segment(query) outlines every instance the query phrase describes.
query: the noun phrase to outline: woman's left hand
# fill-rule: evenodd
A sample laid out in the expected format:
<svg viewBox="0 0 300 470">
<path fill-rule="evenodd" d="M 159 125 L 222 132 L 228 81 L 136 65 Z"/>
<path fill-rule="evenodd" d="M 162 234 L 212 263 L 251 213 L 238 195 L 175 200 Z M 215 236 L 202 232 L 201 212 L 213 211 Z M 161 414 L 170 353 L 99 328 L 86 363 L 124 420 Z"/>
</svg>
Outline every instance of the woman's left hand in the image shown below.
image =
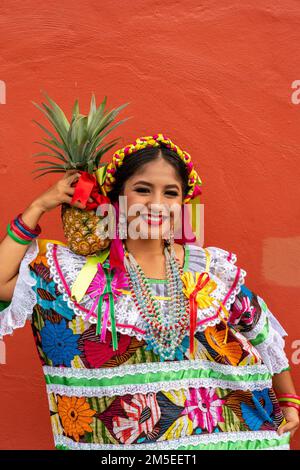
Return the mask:
<svg viewBox="0 0 300 470">
<path fill-rule="evenodd" d="M 299 416 L 298 412 L 295 408 L 289 407 L 283 407 L 281 408 L 286 421 L 286 423 L 281 427 L 277 431 L 279 435 L 281 435 L 286 432 L 290 432 L 292 438 L 299 426 Z"/>
</svg>

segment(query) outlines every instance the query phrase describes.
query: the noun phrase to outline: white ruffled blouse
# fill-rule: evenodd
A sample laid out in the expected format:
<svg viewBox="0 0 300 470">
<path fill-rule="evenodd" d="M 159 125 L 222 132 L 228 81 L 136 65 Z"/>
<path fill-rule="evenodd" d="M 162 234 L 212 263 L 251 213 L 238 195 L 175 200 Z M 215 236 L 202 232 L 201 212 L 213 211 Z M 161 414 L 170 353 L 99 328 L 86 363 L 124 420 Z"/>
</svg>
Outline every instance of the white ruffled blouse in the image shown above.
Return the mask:
<svg viewBox="0 0 300 470">
<path fill-rule="evenodd" d="M 281 372 L 290 366 L 284 350 L 286 332 L 271 312 L 262 298 L 257 296 L 262 312 L 258 322 L 252 327 L 242 328 L 239 322 L 231 324 L 253 344 L 272 375 Z M 27 251 L 21 263 L 18 278 L 10 305 L 0 313 L 0 336 L 12 334 L 14 329 L 23 327 L 27 319 L 31 319 L 33 309 L 37 302 L 37 296 L 34 288 L 36 281 L 30 272 L 29 264 L 39 255 L 39 248 L 38 241 L 34 240 L 28 247 Z M 46 255 L 51 274 L 68 307 L 84 320 L 86 313 L 91 307 L 93 300 L 89 295 L 85 295 L 79 306 L 72 301 L 69 290 L 73 284 L 86 261 L 86 257 L 76 255 L 67 246 L 48 242 Z M 207 251 L 211 257 L 209 268 L 209 276 L 218 284 L 213 296 L 216 300 L 223 303 L 228 312 L 237 300 L 245 281 L 246 271 L 236 265 L 237 258 L 235 254 L 217 247 L 206 247 Z M 115 306 L 117 325 L 117 331 L 135 337 L 139 340 L 144 339 L 145 326 L 138 312 L 130 295 L 122 295 L 116 301 Z M 207 266 L 207 257 L 204 249 L 196 245 L 190 244 L 185 246 L 185 256 L 184 271 L 203 272 Z M 198 311 L 197 331 L 201 331 L 220 322 L 220 317 L 209 320 L 215 316 L 215 306 L 210 306 Z M 167 283 L 163 280 L 149 279 L 153 292 L 159 299 L 163 308 L 168 308 L 168 296 Z M 88 321 L 96 324 L 96 319 L 92 316 Z"/>
</svg>

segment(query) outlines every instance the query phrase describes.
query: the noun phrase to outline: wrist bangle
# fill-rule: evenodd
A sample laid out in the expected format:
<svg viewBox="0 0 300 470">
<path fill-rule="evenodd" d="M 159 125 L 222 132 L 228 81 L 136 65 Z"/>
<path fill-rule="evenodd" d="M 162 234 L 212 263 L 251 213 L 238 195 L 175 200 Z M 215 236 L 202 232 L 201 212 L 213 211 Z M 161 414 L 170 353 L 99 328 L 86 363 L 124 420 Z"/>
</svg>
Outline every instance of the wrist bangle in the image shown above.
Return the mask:
<svg viewBox="0 0 300 470">
<path fill-rule="evenodd" d="M 31 241 L 23 240 L 19 238 L 14 234 L 13 233 L 10 228 L 10 224 L 8 224 L 7 227 L 7 232 L 10 237 L 15 241 L 20 244 L 27 245 L 31 243 Z"/>
<path fill-rule="evenodd" d="M 289 402 L 294 403 L 298 405 L 300 405 L 300 396 L 293 394 L 278 394 L 277 396 L 277 400 L 280 402 Z"/>
<path fill-rule="evenodd" d="M 30 241 L 34 238 L 31 236 L 25 235 L 18 227 L 13 220 L 12 222 L 11 220 L 10 227 L 11 231 L 18 237 L 25 240 L 30 240 Z"/>
<path fill-rule="evenodd" d="M 283 402 L 287 402 L 294 403 L 300 406 L 300 400 L 293 398 L 279 398 L 278 401 Z"/>
<path fill-rule="evenodd" d="M 21 213 L 16 217 L 15 221 L 16 219 L 20 225 L 28 232 L 30 233 L 28 234 L 36 235 L 36 236 L 40 234 L 41 232 L 41 228 L 39 224 L 36 225 L 35 229 L 32 229 L 25 224 L 22 218 L 22 213 Z"/>
<path fill-rule="evenodd" d="M 284 393 L 280 394 L 277 394 L 278 397 L 283 398 L 292 398 L 299 399 L 300 401 L 300 396 L 299 396 L 295 394 Z"/>
<path fill-rule="evenodd" d="M 19 222 L 18 219 L 15 219 L 11 222 L 11 226 L 15 226 L 19 231 L 22 235 L 22 236 L 30 238 L 35 238 L 37 235 L 31 233 L 25 229 L 24 228 Z"/>
<path fill-rule="evenodd" d="M 298 412 L 299 414 L 300 412 L 300 406 L 294 403 L 284 402 L 279 404 L 281 405 L 279 406 L 284 407 L 288 407 L 295 408 Z"/>
</svg>

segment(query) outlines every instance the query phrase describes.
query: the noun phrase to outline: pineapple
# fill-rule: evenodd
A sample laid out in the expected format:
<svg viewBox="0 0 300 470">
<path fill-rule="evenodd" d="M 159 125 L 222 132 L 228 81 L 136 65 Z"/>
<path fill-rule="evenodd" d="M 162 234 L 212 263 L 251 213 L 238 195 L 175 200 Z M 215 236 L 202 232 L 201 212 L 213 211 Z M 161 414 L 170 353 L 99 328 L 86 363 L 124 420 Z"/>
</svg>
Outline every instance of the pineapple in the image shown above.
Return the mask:
<svg viewBox="0 0 300 470">
<path fill-rule="evenodd" d="M 109 127 L 119 113 L 128 103 L 110 111 L 105 110 L 107 96 L 97 109 L 95 95 L 91 97 L 89 115 L 80 114 L 78 100 L 75 101 L 72 112 L 71 123 L 67 118 L 62 110 L 46 93 L 45 95 L 49 103 L 42 103 L 43 108 L 33 102 L 36 107 L 44 113 L 56 132 L 58 137 L 41 124 L 34 120 L 37 125 L 47 134 L 48 138 L 43 138 L 43 142 L 36 142 L 46 148 L 43 152 L 35 153 L 34 157 L 47 156 L 52 160 L 39 160 L 34 163 L 46 165 L 40 167 L 32 172 L 43 172 L 35 178 L 51 173 L 63 173 L 69 170 L 85 171 L 93 175 L 104 164 L 100 162 L 103 155 L 115 145 L 119 138 L 112 140 L 107 143 L 103 142 L 106 136 L 114 129 L 129 118 L 124 119 Z M 99 237 L 98 226 L 104 218 L 96 216 L 95 210 L 84 210 L 62 203 L 61 211 L 64 233 L 71 250 L 77 254 L 86 256 L 94 254 L 108 247 L 111 240 Z M 53 161 L 55 157 L 59 162 Z"/>
</svg>

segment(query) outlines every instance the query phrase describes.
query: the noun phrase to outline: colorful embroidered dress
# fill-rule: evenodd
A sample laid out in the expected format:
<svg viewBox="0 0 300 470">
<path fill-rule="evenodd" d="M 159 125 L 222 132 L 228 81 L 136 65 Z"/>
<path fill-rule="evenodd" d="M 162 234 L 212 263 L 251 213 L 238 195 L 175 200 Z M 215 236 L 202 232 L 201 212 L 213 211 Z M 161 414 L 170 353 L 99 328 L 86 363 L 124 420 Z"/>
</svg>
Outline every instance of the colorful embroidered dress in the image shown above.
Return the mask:
<svg viewBox="0 0 300 470">
<path fill-rule="evenodd" d="M 272 387 L 272 375 L 288 368 L 288 361 L 284 351 L 285 332 L 268 308 L 264 300 L 245 286 L 245 271 L 236 266 L 236 256 L 220 248 L 210 247 L 204 249 L 194 245 L 185 245 L 184 272 L 197 273 L 207 272 L 214 282 L 212 287 L 203 293 L 203 300 L 198 303 L 195 339 L 195 357 L 191 359 L 189 349 L 189 332 L 177 349 L 175 360 L 163 362 L 145 340 L 145 325 L 136 308 L 129 290 L 124 289 L 114 299 L 114 303 L 118 341 L 118 351 L 113 351 L 109 321 L 106 342 L 101 342 L 96 330 L 97 318 L 89 313 L 96 299 L 90 294 L 86 294 L 80 304 L 71 299 L 71 288 L 86 261 L 85 257 L 76 255 L 60 242 L 38 239 L 30 245 L 22 262 L 12 301 L 0 314 L 0 335 L 11 334 L 14 328 L 23 326 L 26 320 L 30 318 L 37 349 L 44 371 L 55 445 L 59 449 L 178 449 L 182 450 L 211 449 L 289 449 L 289 433 L 279 437 L 276 431 L 284 419 Z M 165 280 L 148 279 L 153 293 L 167 312 L 169 300 Z M 227 325 L 218 313 L 221 302 L 230 314 Z M 104 299 L 102 307 L 104 313 L 108 303 Z"/>
</svg>

